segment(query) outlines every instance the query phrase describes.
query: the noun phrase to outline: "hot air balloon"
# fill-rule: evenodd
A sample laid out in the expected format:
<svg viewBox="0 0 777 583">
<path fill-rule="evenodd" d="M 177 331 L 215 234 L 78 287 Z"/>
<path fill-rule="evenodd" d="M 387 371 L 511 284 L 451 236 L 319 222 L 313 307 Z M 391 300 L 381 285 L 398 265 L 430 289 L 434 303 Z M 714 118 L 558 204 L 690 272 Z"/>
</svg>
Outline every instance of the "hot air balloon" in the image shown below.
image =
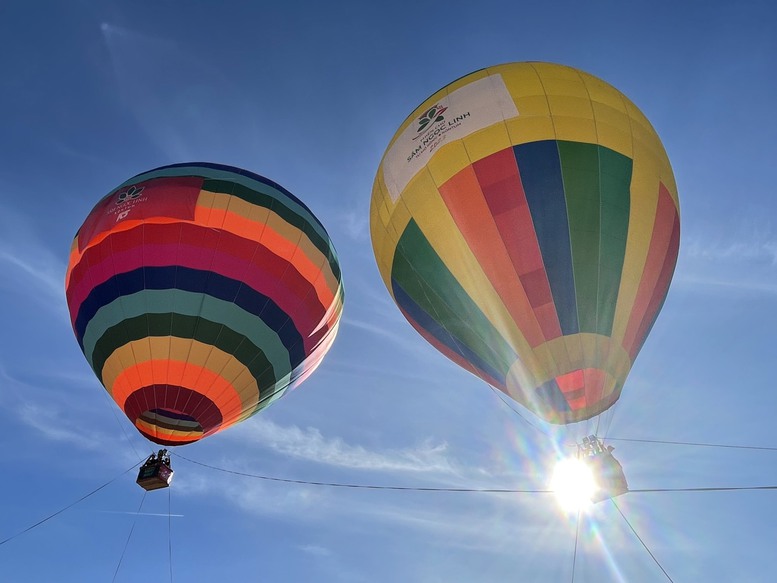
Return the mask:
<svg viewBox="0 0 777 583">
<path fill-rule="evenodd" d="M 505 393 L 548 422 L 562 425 L 592 418 L 613 406 L 665 299 L 677 258 L 680 232 L 678 195 L 669 160 L 651 124 L 630 100 L 606 82 L 574 68 L 548 63 L 511 63 L 477 71 L 451 83 L 424 101 L 401 125 L 386 150 L 374 181 L 370 215 L 373 249 L 384 283 L 406 319 L 429 343 L 453 361 Z"/>
<path fill-rule="evenodd" d="M 86 359 L 109 394 L 142 435 L 161 445 L 190 444 L 242 421 L 262 410 L 310 375 L 320 363 L 335 339 L 343 303 L 343 289 L 336 251 L 324 227 L 300 200 L 271 180 L 238 168 L 208 163 L 188 163 L 162 167 L 135 176 L 104 197 L 89 214 L 73 241 L 66 278 L 66 294 L 74 332 Z"/>
</svg>

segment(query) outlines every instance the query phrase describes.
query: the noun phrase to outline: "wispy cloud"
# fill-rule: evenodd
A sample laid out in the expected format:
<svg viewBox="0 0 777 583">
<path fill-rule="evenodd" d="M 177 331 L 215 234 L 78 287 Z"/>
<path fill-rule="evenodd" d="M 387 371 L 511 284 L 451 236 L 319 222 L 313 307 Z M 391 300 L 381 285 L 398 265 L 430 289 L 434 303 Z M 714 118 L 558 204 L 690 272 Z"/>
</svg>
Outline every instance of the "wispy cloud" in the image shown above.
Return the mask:
<svg viewBox="0 0 777 583">
<path fill-rule="evenodd" d="M 723 233 L 715 235 L 689 235 L 684 238 L 677 270 L 674 279 L 675 284 L 697 290 L 715 291 L 729 293 L 736 292 L 773 294 L 777 292 L 777 233 L 766 222 L 750 220 L 733 225 Z"/>
<path fill-rule="evenodd" d="M 777 267 L 777 238 L 768 231 L 759 230 L 743 233 L 742 239 L 730 240 L 710 240 L 698 238 L 692 238 L 684 243 L 683 254 L 689 258 L 696 260 L 704 260 L 712 262 L 745 261 L 764 262 Z"/>
<path fill-rule="evenodd" d="M 0 205 L 0 264 L 4 265 L 4 275 L 0 286 L 10 292 L 20 293 L 28 297 L 36 298 L 43 305 L 67 320 L 67 315 L 64 305 L 64 275 L 66 268 L 65 262 L 45 246 L 29 219 L 6 205 Z"/>
<path fill-rule="evenodd" d="M 49 441 L 62 443 L 90 452 L 110 450 L 114 452 L 122 451 L 134 458 L 138 457 L 137 451 L 130 454 L 123 434 L 120 428 L 106 430 L 103 426 L 112 422 L 105 418 L 106 409 L 113 406 L 107 402 L 101 407 L 90 407 L 85 400 L 80 400 L 78 406 L 74 407 L 73 400 L 74 390 L 70 387 L 69 374 L 59 378 L 56 386 L 61 390 L 52 390 L 46 386 L 17 378 L 4 367 L 0 365 L 0 380 L 4 389 L 0 394 L 2 408 L 13 415 L 15 419 L 36 432 L 39 437 Z M 77 374 L 71 378 L 81 378 Z M 118 423 L 122 422 L 116 414 Z"/>
<path fill-rule="evenodd" d="M 17 412 L 20 420 L 37 431 L 48 440 L 68 443 L 85 450 L 96 451 L 102 449 L 101 441 L 98 436 L 74 424 L 69 423 L 67 417 L 56 407 L 48 407 L 28 401 L 23 403 L 18 407 Z"/>
<path fill-rule="evenodd" d="M 299 549 L 305 553 L 318 557 L 327 557 L 332 556 L 332 552 L 330 549 L 317 545 L 308 544 L 298 546 Z"/>
<path fill-rule="evenodd" d="M 361 206 L 357 208 L 353 208 L 343 212 L 335 220 L 341 225 L 344 231 L 351 239 L 362 242 L 369 242 L 369 209 Z M 371 246 L 365 245 L 366 249 L 371 253 Z"/>
<path fill-rule="evenodd" d="M 447 454 L 447 444 L 441 443 L 424 442 L 412 448 L 372 451 L 358 445 L 351 445 L 338 437 L 326 439 L 317 428 L 302 428 L 295 426 L 281 426 L 268 419 L 264 418 L 248 424 L 244 424 L 231 433 L 237 438 L 262 444 L 275 452 L 295 459 L 319 463 L 341 468 L 381 471 L 431 473 L 460 473 L 455 464 Z"/>
<path fill-rule="evenodd" d="M 354 318 L 344 317 L 341 323 L 345 326 L 351 326 L 374 335 L 380 336 L 403 348 L 408 349 L 408 335 L 411 330 L 407 330 L 405 334 L 399 333 L 392 330 L 387 326 L 370 321 L 359 320 Z M 375 322 L 382 322 L 382 319 L 376 319 Z M 411 347 L 411 352 L 416 347 Z"/>
<path fill-rule="evenodd" d="M 175 42 L 108 23 L 102 23 L 101 30 L 113 67 L 117 96 L 132 114 L 151 142 L 173 160 L 212 159 L 216 156 L 237 151 L 245 154 L 248 159 L 271 159 L 279 154 L 270 148 L 270 141 L 260 139 L 269 133 L 260 126 L 261 108 L 248 98 L 216 63 L 209 62 L 208 55 L 197 55 L 183 49 Z M 264 113 L 265 122 L 273 116 Z M 261 152 L 256 152 L 260 144 L 264 146 Z M 240 160 L 230 160 L 239 165 Z"/>
</svg>

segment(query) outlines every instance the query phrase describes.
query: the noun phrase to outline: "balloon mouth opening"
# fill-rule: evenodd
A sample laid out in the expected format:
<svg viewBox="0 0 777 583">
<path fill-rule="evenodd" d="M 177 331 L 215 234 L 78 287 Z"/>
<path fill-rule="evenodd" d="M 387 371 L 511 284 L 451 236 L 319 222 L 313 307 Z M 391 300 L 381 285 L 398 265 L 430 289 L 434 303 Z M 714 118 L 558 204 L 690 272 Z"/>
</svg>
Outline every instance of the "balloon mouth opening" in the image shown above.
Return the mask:
<svg viewBox="0 0 777 583">
<path fill-rule="evenodd" d="M 200 422 L 192 416 L 176 411 L 164 408 L 155 408 L 143 412 L 135 419 L 135 425 L 138 430 L 151 440 L 157 443 L 167 445 L 181 445 L 191 443 L 200 439 L 204 436 L 204 430 Z"/>
</svg>

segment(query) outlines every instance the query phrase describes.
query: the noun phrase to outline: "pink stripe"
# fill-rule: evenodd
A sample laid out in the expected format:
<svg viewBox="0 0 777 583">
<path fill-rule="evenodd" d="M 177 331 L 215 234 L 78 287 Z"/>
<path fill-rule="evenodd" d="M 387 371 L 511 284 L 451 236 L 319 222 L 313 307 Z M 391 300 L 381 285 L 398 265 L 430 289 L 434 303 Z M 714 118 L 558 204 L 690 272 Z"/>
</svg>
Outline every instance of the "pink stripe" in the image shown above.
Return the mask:
<svg viewBox="0 0 777 583">
<path fill-rule="evenodd" d="M 473 165 L 500 237 L 504 244 L 515 272 L 519 276 L 520 284 L 516 283 L 525 293 L 530 306 L 523 308 L 527 312 L 515 320 L 532 348 L 562 335 L 543 262 L 541 253 L 513 149 L 508 148 L 478 161 Z M 534 317 L 528 314 L 530 309 Z"/>
<path fill-rule="evenodd" d="M 209 229 L 182 223 L 177 233 L 185 232 L 185 236 L 170 237 L 170 225 L 146 225 L 140 229 L 115 234 L 96 246 L 89 248 L 76 268 L 67 292 L 71 318 L 74 322 L 80 306 L 95 286 L 107 281 L 115 275 L 117 266 L 124 273 L 138 268 L 176 265 L 213 272 L 244 283 L 253 289 L 271 298 L 292 320 L 296 329 L 304 335 L 306 352 L 326 331 L 326 327 L 309 338 L 306 334 L 316 328 L 327 310 L 320 302 L 312 284 L 303 278 L 291 264 L 255 242 L 222 232 L 221 236 Z M 207 240 L 215 236 L 219 243 Z"/>
</svg>

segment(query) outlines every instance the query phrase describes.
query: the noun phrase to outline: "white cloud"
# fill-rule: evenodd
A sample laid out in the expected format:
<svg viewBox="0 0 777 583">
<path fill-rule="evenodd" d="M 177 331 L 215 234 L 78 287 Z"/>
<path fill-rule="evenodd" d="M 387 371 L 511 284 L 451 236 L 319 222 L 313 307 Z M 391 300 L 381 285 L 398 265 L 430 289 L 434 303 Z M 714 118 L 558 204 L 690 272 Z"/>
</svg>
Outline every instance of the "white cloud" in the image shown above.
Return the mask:
<svg viewBox="0 0 777 583">
<path fill-rule="evenodd" d="M 361 446 L 348 444 L 340 438 L 325 438 L 318 429 L 309 427 L 304 429 L 296 426 L 281 426 L 264 417 L 251 423 L 243 424 L 229 434 L 242 441 L 249 440 L 263 445 L 280 454 L 297 459 L 343 468 L 380 471 L 457 474 L 461 473 L 447 455 L 447 444 L 426 442 L 412 448 L 386 450 L 379 452 L 369 450 Z"/>
<path fill-rule="evenodd" d="M 134 116 L 139 126 L 153 143 L 171 160 L 180 161 L 213 158 L 235 152 L 242 152 L 248 160 L 259 159 L 269 163 L 273 157 L 280 154 L 263 137 L 271 133 L 261 126 L 259 118 L 272 119 L 256 102 L 238 90 L 238 85 L 215 63 L 208 61 L 208 55 L 198 55 L 185 51 L 176 43 L 168 39 L 152 36 L 104 22 L 101 29 L 113 69 L 117 96 Z M 239 164 L 240 160 L 233 160 L 229 163 Z M 256 149 L 264 143 L 262 151 Z"/>
<path fill-rule="evenodd" d="M 696 238 L 692 238 L 684 243 L 683 250 L 684 255 L 692 259 L 714 262 L 742 261 L 765 262 L 773 266 L 777 265 L 777 240 L 770 233 L 755 231 L 743 235 L 742 239 L 717 241 Z"/>
<path fill-rule="evenodd" d="M 330 549 L 317 545 L 308 544 L 298 546 L 299 549 L 305 553 L 318 557 L 328 557 L 332 556 L 332 552 Z"/>
<path fill-rule="evenodd" d="M 369 242 L 369 209 L 360 207 L 351 209 L 340 214 L 335 220 L 341 224 L 345 232 L 351 239 L 362 242 Z M 367 245 L 363 246 L 371 252 L 371 246 Z"/>
<path fill-rule="evenodd" d="M 6 205 L 0 205 L 0 264 L 4 264 L 4 276 L 0 285 L 9 291 L 37 299 L 41 304 L 54 311 L 62 318 L 67 319 L 64 298 L 64 276 L 66 269 L 65 262 L 45 246 L 27 218 Z"/>
<path fill-rule="evenodd" d="M 21 421 L 37 431 L 44 437 L 52 441 L 64 442 L 86 450 L 94 451 L 101 450 L 102 446 L 98 436 L 91 434 L 82 427 L 68 422 L 67 417 L 54 407 L 45 407 L 32 402 L 25 402 L 18 407 L 17 412 Z"/>
</svg>

